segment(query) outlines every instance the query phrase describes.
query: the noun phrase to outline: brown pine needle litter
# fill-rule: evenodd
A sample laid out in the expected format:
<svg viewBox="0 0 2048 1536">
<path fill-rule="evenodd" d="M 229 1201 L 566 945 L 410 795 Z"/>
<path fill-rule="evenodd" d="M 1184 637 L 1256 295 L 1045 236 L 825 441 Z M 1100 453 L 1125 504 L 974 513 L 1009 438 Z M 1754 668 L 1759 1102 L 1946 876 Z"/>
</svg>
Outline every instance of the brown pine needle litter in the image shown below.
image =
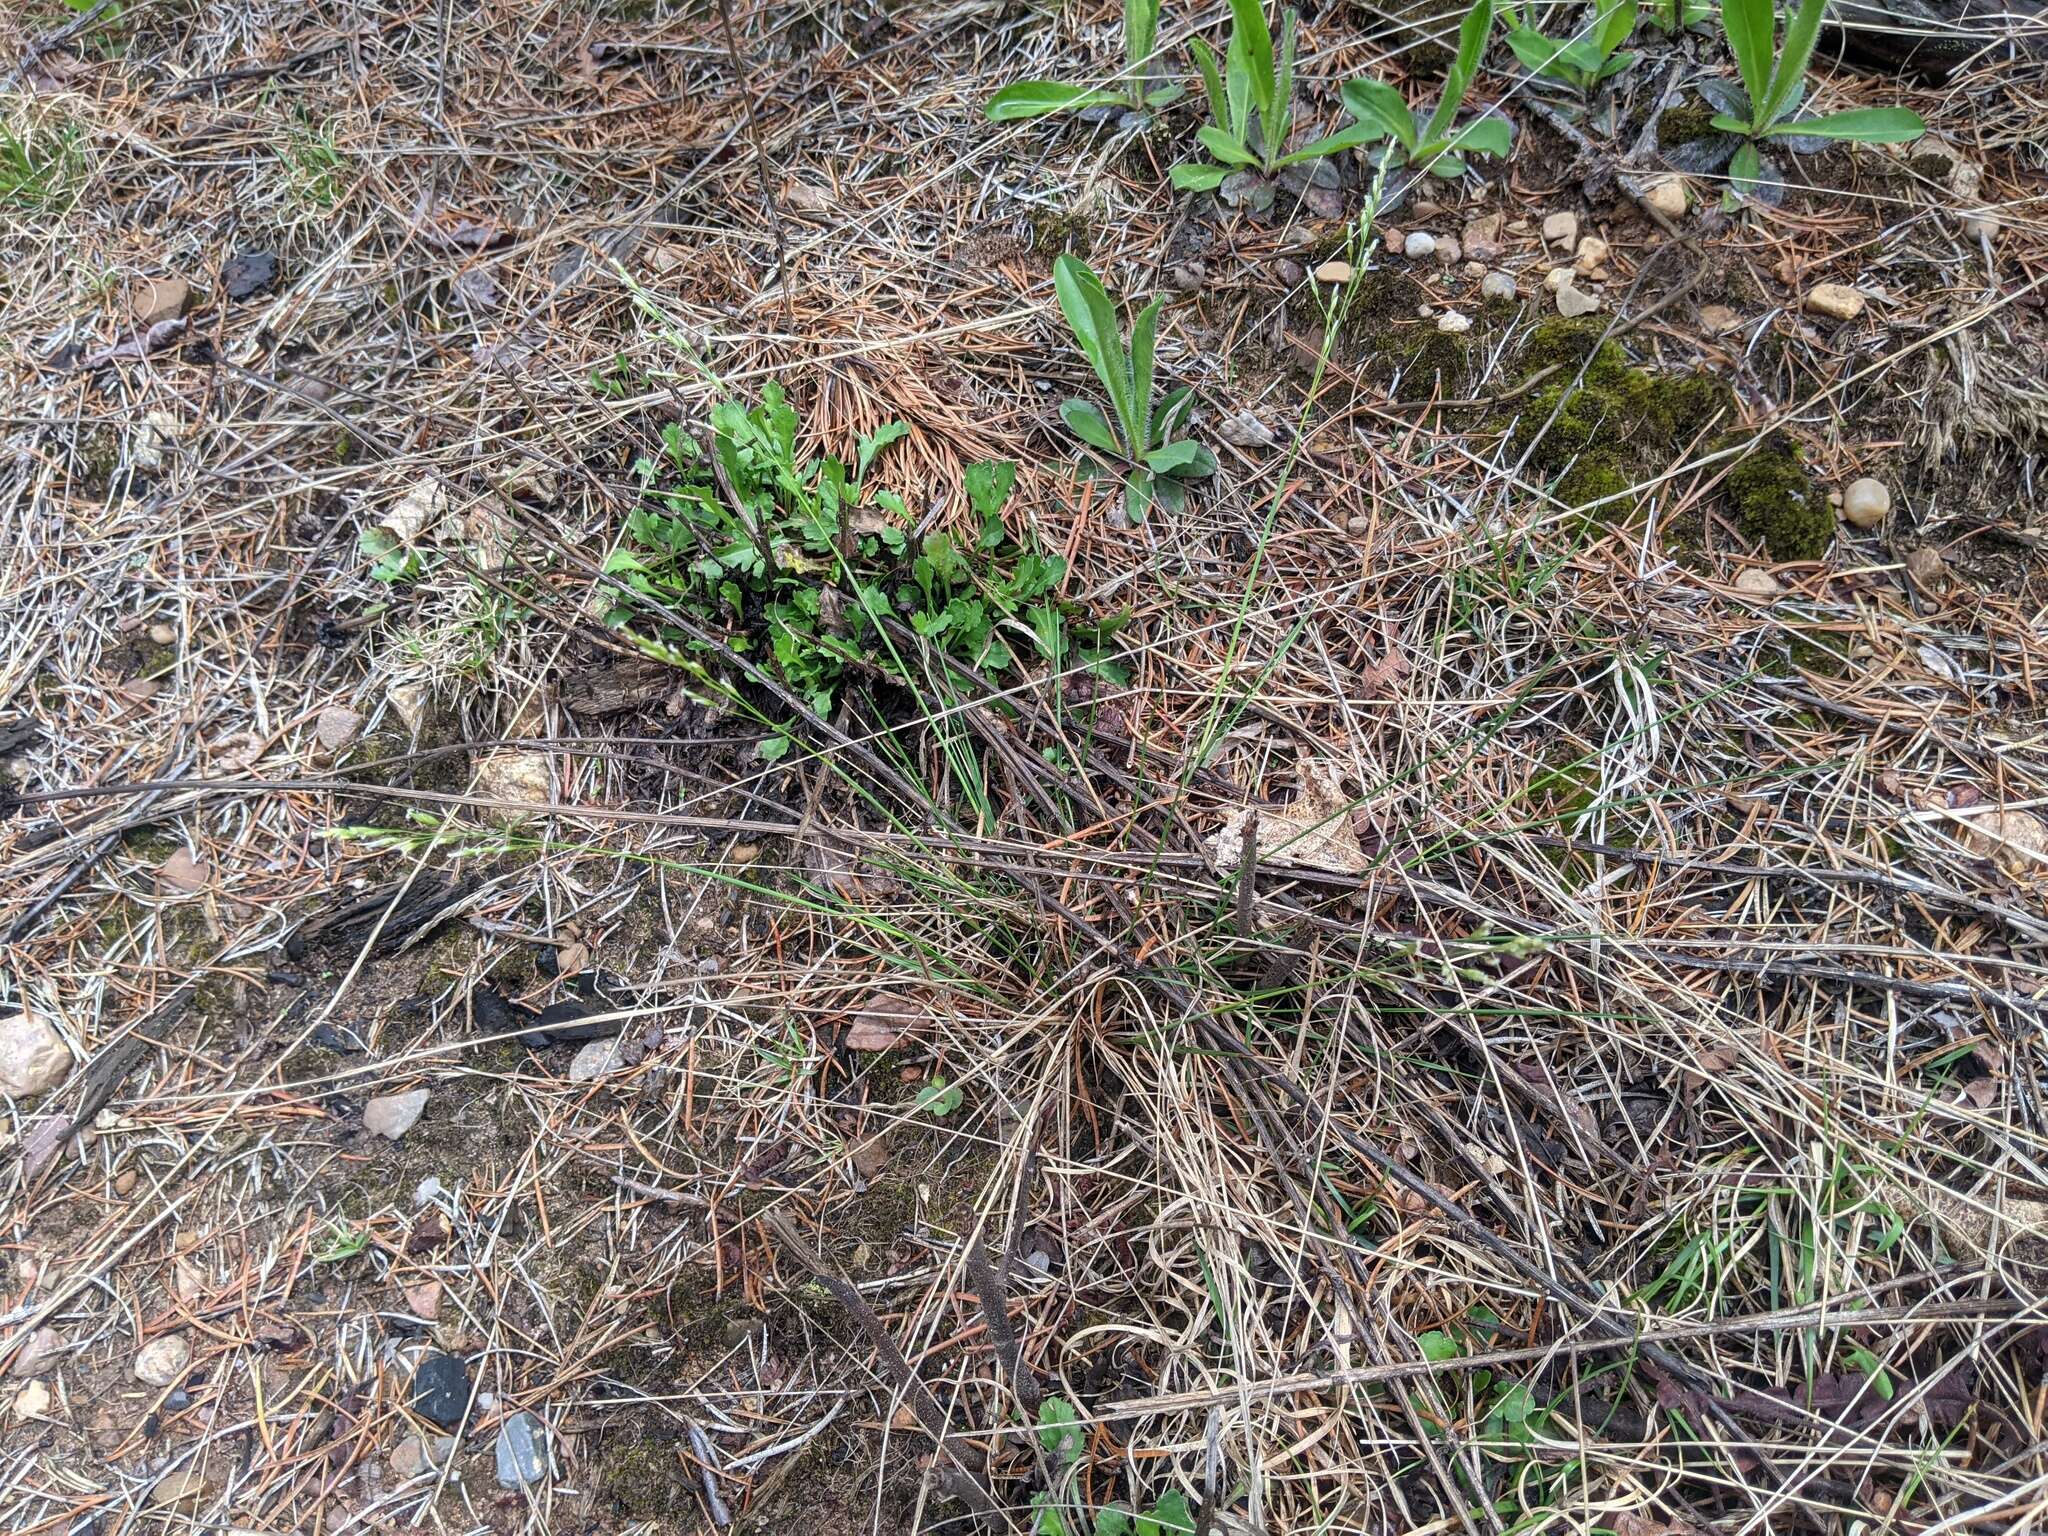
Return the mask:
<svg viewBox="0 0 2048 1536">
<path fill-rule="evenodd" d="M 25 0 L 0 25 L 0 315 L 7 381 L 0 503 L 0 1527 L 12 1532 L 805 1532 L 1934 1533 L 2038 1530 L 2048 1518 L 2048 515 L 2048 252 L 2038 18 L 2016 6 L 1945 81 L 1815 65 L 1820 107 L 1912 106 L 1934 137 L 1791 160 L 1781 206 L 1724 210 L 1706 173 L 1675 220 L 1644 207 L 1676 105 L 1730 65 L 1712 23 L 1674 42 L 1647 28 L 1605 107 L 1576 114 L 1493 55 L 1471 101 L 1516 123 L 1515 152 L 1383 206 L 1356 156 L 1256 213 L 1171 187 L 1206 104 L 991 124 L 982 104 L 1014 80 L 1109 83 L 1122 47 L 1118 6 L 780 6 L 657 1 L 301 6 Z M 1137 304 L 1164 292 L 1156 365 L 1219 469 L 1134 524 L 1116 485 L 1078 473 L 1060 401 L 1104 397 L 1053 296 L 1063 252 Z M 1395 10 L 1313 6 L 1298 34 L 1298 134 L 1341 128 L 1340 83 L 1369 73 L 1432 100 L 1445 40 Z M 719 434 L 780 398 L 796 463 L 845 461 L 841 521 L 807 542 Z M 1161 72 L 1230 34 L 1227 9 L 1166 10 Z M 1547 272 L 1574 263 L 1599 312 L 1561 332 Z"/>
</svg>

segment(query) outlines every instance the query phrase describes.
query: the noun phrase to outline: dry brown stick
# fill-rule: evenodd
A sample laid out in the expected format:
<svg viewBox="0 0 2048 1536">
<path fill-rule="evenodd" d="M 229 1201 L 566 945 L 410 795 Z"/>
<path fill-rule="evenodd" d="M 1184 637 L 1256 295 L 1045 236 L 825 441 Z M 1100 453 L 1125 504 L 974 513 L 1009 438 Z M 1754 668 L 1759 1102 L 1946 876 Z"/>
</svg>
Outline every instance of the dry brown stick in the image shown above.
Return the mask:
<svg viewBox="0 0 2048 1536">
<path fill-rule="evenodd" d="M 776 250 L 778 286 L 781 292 L 786 329 L 795 332 L 793 299 L 790 287 L 786 236 L 778 203 L 769 178 L 767 154 L 756 116 L 753 92 L 748 83 L 746 69 L 740 53 L 729 0 L 718 0 L 723 35 L 733 68 L 755 157 L 755 165 L 762 202 L 769 219 Z M 767 570 L 773 574 L 772 561 Z"/>
<path fill-rule="evenodd" d="M 995 1499 L 982 1472 L 969 1464 L 956 1448 L 946 1413 L 924 1382 L 912 1371 L 895 1340 L 859 1292 L 808 1241 L 784 1212 L 772 1209 L 762 1212 L 759 1218 L 833 1296 L 844 1307 L 875 1348 L 882 1365 L 940 1451 L 951 1461 L 960 1475 L 951 1480 L 954 1489 L 979 1515 L 1002 1519 L 1006 1525 L 1014 1525 Z"/>
</svg>

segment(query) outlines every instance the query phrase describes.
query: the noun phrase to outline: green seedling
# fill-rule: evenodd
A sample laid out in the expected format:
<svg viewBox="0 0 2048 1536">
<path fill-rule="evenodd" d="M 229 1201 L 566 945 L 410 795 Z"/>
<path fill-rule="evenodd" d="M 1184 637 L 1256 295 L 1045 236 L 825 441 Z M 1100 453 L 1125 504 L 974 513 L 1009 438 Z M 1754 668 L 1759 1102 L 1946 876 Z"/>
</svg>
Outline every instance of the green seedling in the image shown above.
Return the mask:
<svg viewBox="0 0 2048 1536">
<path fill-rule="evenodd" d="M 1174 511 L 1185 503 L 1185 482 L 1211 475 L 1217 466 L 1212 452 L 1190 439 L 1176 438 L 1193 400 L 1186 386 L 1169 392 L 1155 407 L 1152 401 L 1157 323 L 1163 300 L 1156 297 L 1136 315 L 1127 345 L 1114 301 L 1088 265 L 1069 254 L 1055 260 L 1054 287 L 1064 317 L 1102 384 L 1111 405 L 1113 420 L 1092 402 L 1071 397 L 1059 407 L 1063 421 L 1085 445 L 1119 462 L 1106 465 L 1084 457 L 1084 466 L 1101 477 L 1122 480 L 1127 515 L 1140 520 L 1154 501 Z"/>
<path fill-rule="evenodd" d="M 1723 81 L 1701 82 L 1700 91 L 1717 110 L 1711 125 L 1725 137 L 1707 142 L 1727 165 L 1732 196 L 1775 202 L 1781 195 L 1781 175 L 1765 153 L 1766 146 L 1811 154 L 1832 141 L 1908 143 L 1927 132 L 1920 115 L 1906 108 L 1865 108 L 1815 116 L 1796 116 L 1806 94 L 1806 74 L 1828 0 L 1803 0 L 1785 32 L 1782 53 L 1777 48 L 1774 0 L 1724 0 L 1721 16 L 1727 42 L 1736 59 L 1741 79 L 1740 88 Z"/>
<path fill-rule="evenodd" d="M 1024 80 L 1005 87 L 992 97 L 984 109 L 989 119 L 1000 122 L 1025 120 L 1055 113 L 1092 108 L 1116 108 L 1141 113 L 1167 106 L 1186 92 L 1183 84 L 1158 82 L 1151 72 L 1156 49 L 1160 0 L 1124 0 L 1124 68 L 1117 88 L 1100 88 L 1070 85 L 1048 80 Z"/>
<path fill-rule="evenodd" d="M 1356 131 L 1365 142 L 1388 140 L 1380 158 L 1384 169 L 1400 162 L 1448 180 L 1464 174 L 1467 153 L 1506 156 L 1512 145 L 1512 130 L 1504 118 L 1480 117 L 1456 128 L 1455 119 L 1475 76 L 1494 18 L 1493 0 L 1478 0 L 1460 26 L 1458 49 L 1437 104 L 1427 120 L 1419 124 L 1404 98 L 1391 86 L 1376 80 L 1349 81 L 1341 88 L 1345 107 L 1359 122 Z"/>
<path fill-rule="evenodd" d="M 951 1115 L 963 1102 L 964 1090 L 956 1084 L 951 1084 L 945 1076 L 936 1074 L 915 1096 L 915 1108 L 919 1111 L 943 1118 Z"/>
<path fill-rule="evenodd" d="M 1354 126 L 1288 153 L 1292 127 L 1292 104 L 1297 14 L 1291 9 L 1283 13 L 1277 49 L 1260 0 L 1232 0 L 1233 32 L 1221 65 L 1210 45 L 1197 38 L 1189 48 L 1203 80 L 1212 119 L 1196 135 L 1214 162 L 1176 165 L 1169 174 L 1174 185 L 1184 190 L 1215 190 L 1231 183 L 1225 194 L 1255 207 L 1269 207 L 1273 199 L 1272 177 L 1284 167 L 1315 160 L 1373 140 Z"/>
<path fill-rule="evenodd" d="M 1638 14 L 1637 0 L 1598 0 L 1590 29 L 1567 39 L 1555 39 L 1526 26 L 1509 31 L 1508 45 L 1525 67 L 1538 76 L 1560 82 L 1582 95 L 1590 95 L 1597 87 L 1632 64 L 1637 56 L 1633 52 L 1617 51 L 1635 27 Z"/>
<path fill-rule="evenodd" d="M 1693 27 L 1713 13 L 1713 7 L 1704 0 L 1653 0 L 1643 11 L 1643 19 L 1667 35 L 1675 36 Z"/>
<path fill-rule="evenodd" d="M 892 422 L 857 442 L 849 459 L 798 456 L 799 419 L 779 387 L 770 383 L 756 406 L 732 399 L 713 408 L 708 444 L 674 424 L 663 431 L 661 452 L 636 465 L 643 493 L 604 569 L 624 588 L 604 618 L 651 653 L 711 681 L 700 657 L 724 649 L 769 669 L 819 716 L 830 714 L 849 675 L 887 681 L 923 694 L 932 684 L 928 665 L 900 644 L 900 623 L 961 665 L 996 679 L 1039 661 L 1114 674 L 1107 650 L 1115 622 L 1092 622 L 1056 595 L 1065 563 L 1011 537 L 1003 516 L 1017 473 L 1008 462 L 968 467 L 961 488 L 974 517 L 968 531 L 914 534 L 916 521 L 900 495 L 875 484 L 874 468 L 909 429 Z M 771 762 L 791 751 L 796 738 L 775 721 L 759 753 Z"/>
</svg>

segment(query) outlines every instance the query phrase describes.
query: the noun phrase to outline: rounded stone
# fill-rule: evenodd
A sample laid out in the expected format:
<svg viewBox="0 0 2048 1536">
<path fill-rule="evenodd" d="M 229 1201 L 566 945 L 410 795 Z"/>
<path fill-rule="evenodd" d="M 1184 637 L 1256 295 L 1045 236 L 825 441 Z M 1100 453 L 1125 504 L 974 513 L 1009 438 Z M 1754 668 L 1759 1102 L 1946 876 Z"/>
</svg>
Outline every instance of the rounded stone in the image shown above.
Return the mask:
<svg viewBox="0 0 2048 1536">
<path fill-rule="evenodd" d="M 181 1378 L 191 1362 L 192 1352 L 189 1340 L 183 1334 L 169 1334 L 150 1341 L 138 1352 L 133 1367 L 136 1378 L 151 1386 L 168 1387 Z"/>
<path fill-rule="evenodd" d="M 1517 287 L 1514 277 L 1505 271 L 1496 270 L 1487 273 L 1481 281 L 1481 294 L 1484 299 L 1513 301 L 1517 296 Z"/>
<path fill-rule="evenodd" d="M 417 1368 L 413 1378 L 411 1398 L 413 1409 L 422 1417 L 442 1428 L 451 1428 L 461 1422 L 469 1404 L 472 1383 L 468 1368 L 459 1358 L 443 1353 L 436 1353 L 426 1357 Z"/>
<path fill-rule="evenodd" d="M 1857 528 L 1868 530 L 1880 526 L 1890 511 L 1892 495 L 1881 481 L 1868 477 L 1862 477 L 1852 482 L 1844 491 L 1841 509 L 1843 518 Z"/>
<path fill-rule="evenodd" d="M 1404 254 L 1410 259 L 1424 259 L 1434 254 L 1437 248 L 1435 238 L 1427 232 L 1417 231 L 1407 235 L 1403 246 Z"/>
</svg>

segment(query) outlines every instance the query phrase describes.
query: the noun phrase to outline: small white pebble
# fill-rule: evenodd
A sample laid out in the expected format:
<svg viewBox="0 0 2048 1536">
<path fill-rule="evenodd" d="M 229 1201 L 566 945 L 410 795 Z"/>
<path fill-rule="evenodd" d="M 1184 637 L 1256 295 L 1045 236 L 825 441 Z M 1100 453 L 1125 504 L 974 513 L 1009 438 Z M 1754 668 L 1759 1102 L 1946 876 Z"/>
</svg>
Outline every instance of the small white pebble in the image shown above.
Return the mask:
<svg viewBox="0 0 2048 1536">
<path fill-rule="evenodd" d="M 1606 263 L 1611 249 L 1609 242 L 1597 235 L 1587 235 L 1578 242 L 1574 266 L 1581 275 L 1591 274 Z"/>
<path fill-rule="evenodd" d="M 1852 481 L 1843 494 L 1841 510 L 1844 519 L 1859 529 L 1874 529 L 1882 524 L 1891 507 L 1891 493 L 1883 483 L 1869 476 Z"/>
<path fill-rule="evenodd" d="M 1438 331 L 1445 334 L 1461 334 L 1470 330 L 1472 326 L 1471 318 L 1455 312 L 1447 312 L 1438 318 L 1437 326 Z"/>
<path fill-rule="evenodd" d="M 1480 284 L 1482 297 L 1489 300 L 1514 300 L 1517 296 L 1517 287 L 1514 277 L 1505 271 L 1496 270 L 1487 273 Z"/>
<path fill-rule="evenodd" d="M 1546 274 L 1543 285 L 1546 291 L 1555 293 L 1570 285 L 1575 275 L 1570 267 L 1552 267 Z"/>
<path fill-rule="evenodd" d="M 1410 260 L 1419 260 L 1433 255 L 1437 247 L 1434 237 L 1427 232 L 1417 231 L 1407 235 L 1403 248 L 1404 253 Z"/>
<path fill-rule="evenodd" d="M 1577 242 L 1579 225 L 1576 214 L 1568 211 L 1548 215 L 1542 223 L 1542 238 L 1546 244 L 1563 249 L 1572 249 Z"/>
<path fill-rule="evenodd" d="M 1756 567 L 1746 567 L 1735 576 L 1733 584 L 1736 590 L 1746 596 L 1767 599 L 1779 595 L 1783 589 L 1781 583 L 1767 571 Z"/>
</svg>

